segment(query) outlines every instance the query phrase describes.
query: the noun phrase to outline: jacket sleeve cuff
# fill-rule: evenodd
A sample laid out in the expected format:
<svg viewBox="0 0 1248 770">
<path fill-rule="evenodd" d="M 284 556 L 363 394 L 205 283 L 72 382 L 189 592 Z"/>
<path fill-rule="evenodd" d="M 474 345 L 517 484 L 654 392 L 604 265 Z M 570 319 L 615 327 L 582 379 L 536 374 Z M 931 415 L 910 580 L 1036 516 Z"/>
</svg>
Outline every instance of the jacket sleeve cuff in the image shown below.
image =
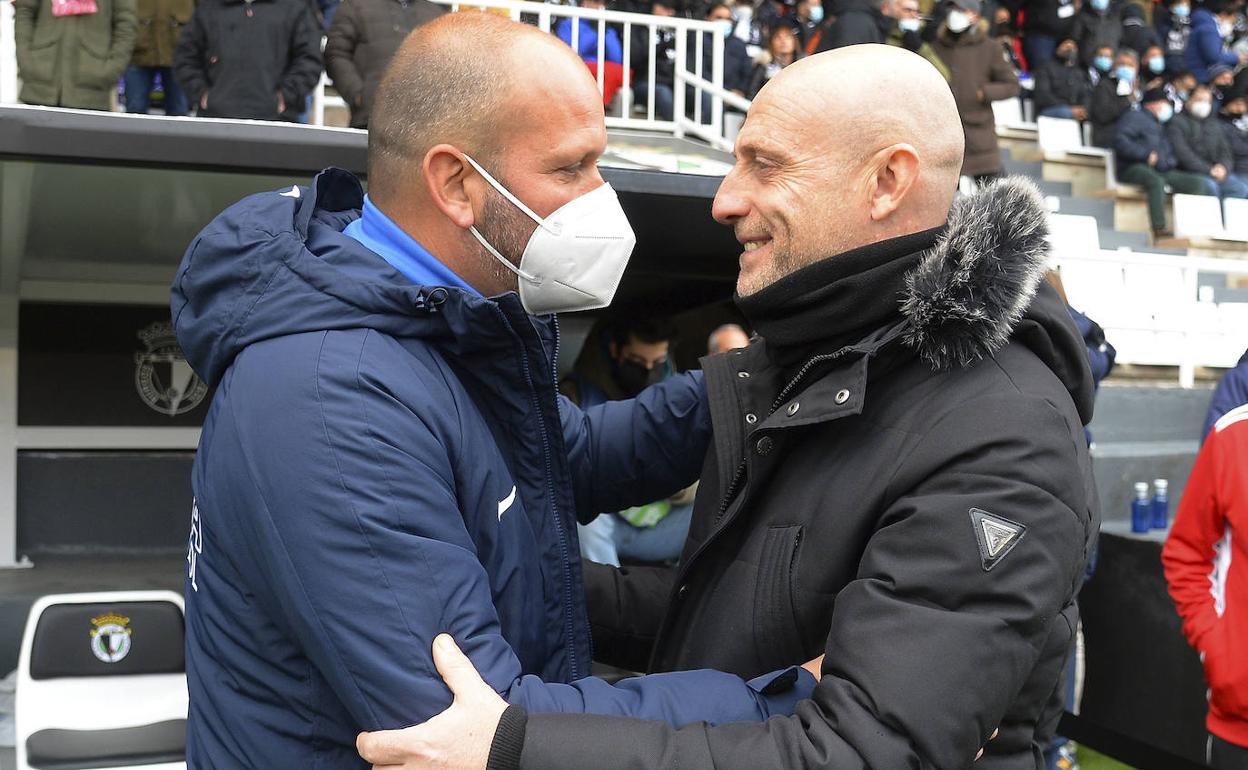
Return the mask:
<svg viewBox="0 0 1248 770">
<path fill-rule="evenodd" d="M 520 761 L 523 748 L 528 716 L 526 710 L 516 705 L 509 705 L 502 715 L 496 729 L 487 760 L 486 770 L 520 770 Z"/>
<path fill-rule="evenodd" d="M 792 666 L 785 669 L 760 676 L 748 681 L 747 685 L 759 695 L 758 701 L 766 712 L 764 719 L 779 715 L 793 715 L 798 702 L 811 697 L 818 682 L 812 674 L 801 666 Z"/>
</svg>

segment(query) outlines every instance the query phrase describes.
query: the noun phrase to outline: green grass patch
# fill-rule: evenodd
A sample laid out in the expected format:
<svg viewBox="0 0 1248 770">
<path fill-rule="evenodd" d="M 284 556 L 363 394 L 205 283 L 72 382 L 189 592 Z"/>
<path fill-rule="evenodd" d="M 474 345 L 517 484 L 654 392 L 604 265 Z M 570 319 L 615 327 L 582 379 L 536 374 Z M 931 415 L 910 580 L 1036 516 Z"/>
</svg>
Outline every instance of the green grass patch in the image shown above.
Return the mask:
<svg viewBox="0 0 1248 770">
<path fill-rule="evenodd" d="M 1135 770 L 1129 766 L 1105 756 L 1086 747 L 1080 746 L 1078 750 L 1078 759 L 1081 770 Z"/>
</svg>

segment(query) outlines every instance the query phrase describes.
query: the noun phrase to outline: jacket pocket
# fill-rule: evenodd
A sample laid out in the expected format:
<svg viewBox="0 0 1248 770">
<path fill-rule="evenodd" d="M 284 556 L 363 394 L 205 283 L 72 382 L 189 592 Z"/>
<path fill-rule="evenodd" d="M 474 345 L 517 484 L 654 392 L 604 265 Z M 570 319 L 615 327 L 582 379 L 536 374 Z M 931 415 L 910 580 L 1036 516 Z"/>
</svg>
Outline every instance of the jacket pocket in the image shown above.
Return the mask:
<svg viewBox="0 0 1248 770">
<path fill-rule="evenodd" d="M 59 54 L 60 41 L 56 38 L 37 47 L 33 47 L 18 58 L 21 70 L 20 75 L 22 81 L 44 83 L 52 80 L 56 60 Z"/>
<path fill-rule="evenodd" d="M 754 595 L 754 640 L 759 661 L 769 670 L 783 666 L 803 663 L 807 659 L 801 642 L 802 636 L 796 614 L 794 581 L 803 531 L 803 525 L 771 526 L 764 531 Z"/>
<path fill-rule="evenodd" d="M 77 60 L 77 75 L 76 82 L 84 86 L 105 88 L 112 85 L 114 80 L 118 78 L 120 73 L 109 72 L 107 57 L 107 49 L 102 51 L 96 50 L 95 46 L 84 40 L 80 44 Z"/>
</svg>

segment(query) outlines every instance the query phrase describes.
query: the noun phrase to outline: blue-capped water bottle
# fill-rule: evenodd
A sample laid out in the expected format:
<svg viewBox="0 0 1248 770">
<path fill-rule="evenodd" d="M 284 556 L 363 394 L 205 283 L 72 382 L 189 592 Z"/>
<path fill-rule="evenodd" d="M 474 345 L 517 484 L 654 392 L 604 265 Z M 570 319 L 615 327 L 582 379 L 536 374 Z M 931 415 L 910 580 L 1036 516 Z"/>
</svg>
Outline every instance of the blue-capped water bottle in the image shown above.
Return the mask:
<svg viewBox="0 0 1248 770">
<path fill-rule="evenodd" d="M 1146 533 L 1150 531 L 1152 518 L 1152 506 L 1149 494 L 1149 485 L 1145 482 L 1138 482 L 1134 484 L 1135 496 L 1131 511 L 1132 533 Z"/>
<path fill-rule="evenodd" d="M 1154 484 L 1154 492 L 1152 502 L 1152 511 L 1151 528 L 1156 529 L 1164 529 L 1168 526 L 1169 520 L 1168 489 L 1168 481 L 1164 479 L 1155 479 Z"/>
</svg>

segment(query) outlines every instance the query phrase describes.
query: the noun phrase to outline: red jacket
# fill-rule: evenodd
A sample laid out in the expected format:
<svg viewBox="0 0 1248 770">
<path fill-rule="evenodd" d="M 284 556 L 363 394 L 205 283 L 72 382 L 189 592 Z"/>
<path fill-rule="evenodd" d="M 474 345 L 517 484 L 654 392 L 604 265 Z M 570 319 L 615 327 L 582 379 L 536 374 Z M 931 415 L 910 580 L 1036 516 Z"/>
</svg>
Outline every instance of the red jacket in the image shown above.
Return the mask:
<svg viewBox="0 0 1248 770">
<path fill-rule="evenodd" d="M 1248 404 L 1229 412 L 1216 423 L 1198 456 L 1162 556 L 1169 589 L 1183 620 L 1183 632 L 1195 649 L 1200 652 L 1210 690 L 1207 726 L 1210 732 L 1235 745 L 1248 746 Z"/>
</svg>

